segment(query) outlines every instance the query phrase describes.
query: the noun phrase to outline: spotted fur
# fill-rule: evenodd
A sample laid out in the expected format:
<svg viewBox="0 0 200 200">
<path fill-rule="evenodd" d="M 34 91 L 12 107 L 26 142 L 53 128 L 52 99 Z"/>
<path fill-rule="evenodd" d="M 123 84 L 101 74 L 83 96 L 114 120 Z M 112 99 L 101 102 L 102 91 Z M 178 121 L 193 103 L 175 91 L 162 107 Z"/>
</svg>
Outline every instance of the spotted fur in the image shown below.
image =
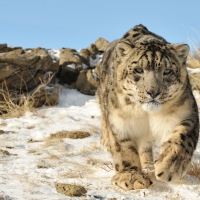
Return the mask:
<svg viewBox="0 0 200 200">
<path fill-rule="evenodd" d="M 190 48 L 185 44 L 171 44 L 161 37 L 149 31 L 142 25 L 138 25 L 126 33 L 122 38 L 111 43 L 104 54 L 99 73 L 99 87 L 97 93 L 102 115 L 101 119 L 102 125 L 102 143 L 104 147 L 111 151 L 114 160 L 116 173 L 111 182 L 126 190 L 133 189 L 148 188 L 152 182 L 142 173 L 143 169 L 151 166 L 153 162 L 152 145 L 156 141 L 161 144 L 160 154 L 154 164 L 156 178 L 162 181 L 170 182 L 174 182 L 182 178 L 186 173 L 189 167 L 198 140 L 199 128 L 198 109 L 192 93 L 191 88 L 186 69 L 186 59 Z"/>
</svg>

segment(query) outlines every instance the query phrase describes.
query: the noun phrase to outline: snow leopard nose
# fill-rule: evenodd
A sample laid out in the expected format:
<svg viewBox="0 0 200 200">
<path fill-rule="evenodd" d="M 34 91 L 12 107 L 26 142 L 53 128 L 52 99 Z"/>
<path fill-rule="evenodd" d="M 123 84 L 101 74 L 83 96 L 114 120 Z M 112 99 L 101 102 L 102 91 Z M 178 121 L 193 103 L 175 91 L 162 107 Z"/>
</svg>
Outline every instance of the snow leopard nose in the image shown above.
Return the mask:
<svg viewBox="0 0 200 200">
<path fill-rule="evenodd" d="M 149 94 L 154 100 L 161 92 L 161 90 L 156 90 L 158 91 L 154 90 L 146 90 L 147 94 Z"/>
</svg>

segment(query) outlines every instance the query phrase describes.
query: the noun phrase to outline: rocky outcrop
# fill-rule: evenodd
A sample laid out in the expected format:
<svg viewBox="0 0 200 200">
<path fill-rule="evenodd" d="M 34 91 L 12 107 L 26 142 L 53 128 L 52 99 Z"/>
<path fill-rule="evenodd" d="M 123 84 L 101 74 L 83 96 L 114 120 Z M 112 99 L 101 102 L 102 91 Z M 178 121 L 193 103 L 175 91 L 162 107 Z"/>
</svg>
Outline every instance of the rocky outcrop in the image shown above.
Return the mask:
<svg viewBox="0 0 200 200">
<path fill-rule="evenodd" d="M 0 99 L 3 101 L 8 101 L 8 95 L 11 101 L 16 103 L 21 102 L 22 98 L 30 97 L 31 94 L 34 102 L 34 106 L 37 107 L 43 105 L 54 105 L 58 103 L 58 89 L 51 89 L 44 87 L 37 87 L 40 85 L 45 85 L 52 84 L 54 81 L 53 75 L 59 72 L 59 66 L 58 62 L 54 61 L 45 49 L 37 48 L 36 49 L 26 50 L 22 49 L 18 49 L 4 53 L 0 55 L 0 82 L 3 92 L 1 92 Z"/>
<path fill-rule="evenodd" d="M 96 91 L 98 82 L 98 70 L 97 66 L 101 60 L 103 54 L 109 43 L 108 41 L 102 38 L 99 38 L 87 48 L 78 51 L 68 48 L 64 48 L 59 51 L 51 49 L 47 50 L 42 48 L 28 49 L 23 49 L 19 47 L 12 48 L 7 46 L 7 44 L 0 44 L 0 85 L 2 89 L 0 93 L 0 101 L 5 101 L 5 97 L 10 97 L 15 103 L 19 103 L 26 95 L 34 97 L 34 106 L 38 107 L 42 105 L 54 105 L 58 103 L 59 95 L 58 88 L 54 84 L 57 76 L 60 84 L 69 84 L 73 88 L 78 89 L 81 93 L 89 95 L 94 95 Z"/>
<path fill-rule="evenodd" d="M 21 91 L 28 92 L 29 90 L 34 88 L 38 86 L 41 82 L 46 81 L 45 78 L 47 72 L 52 70 L 51 69 L 52 65 L 53 67 L 53 60 L 45 50 L 40 48 L 39 48 L 29 51 L 25 51 L 21 49 L 15 50 L 4 54 L 0 56 L 0 82 L 4 89 L 6 87 L 10 90 Z M 55 68 L 54 71 L 56 71 Z"/>
</svg>

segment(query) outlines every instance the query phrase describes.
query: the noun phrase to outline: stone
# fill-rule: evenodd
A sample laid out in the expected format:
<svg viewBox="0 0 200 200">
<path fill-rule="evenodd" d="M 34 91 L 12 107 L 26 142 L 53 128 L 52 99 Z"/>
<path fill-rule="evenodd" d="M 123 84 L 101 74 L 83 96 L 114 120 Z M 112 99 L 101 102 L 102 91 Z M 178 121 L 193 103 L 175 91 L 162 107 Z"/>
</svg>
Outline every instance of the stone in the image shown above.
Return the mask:
<svg viewBox="0 0 200 200">
<path fill-rule="evenodd" d="M 52 73 L 57 74 L 59 71 L 59 62 L 58 61 L 54 61 L 51 66 L 50 65 L 49 71 L 54 72 Z"/>
<path fill-rule="evenodd" d="M 0 53 L 3 53 L 12 51 L 18 49 L 23 49 L 20 47 L 8 47 L 7 44 L 0 44 Z"/>
<path fill-rule="evenodd" d="M 42 82 L 45 78 L 45 72 L 43 71 L 40 71 L 36 72 L 36 73 L 34 77 L 32 77 L 28 82 L 27 80 L 26 86 L 28 89 L 29 90 L 36 88 L 38 85 L 42 84 Z"/>
<path fill-rule="evenodd" d="M 36 86 L 42 82 L 37 80 L 42 78 L 38 73 L 43 74 L 38 71 L 45 73 L 50 70 L 52 65 L 53 65 L 53 60 L 50 56 L 47 51 L 41 48 L 37 48 L 25 52 L 24 50 L 20 49 L 14 50 L 10 52 L 8 52 L 2 55 L 0 55 L 0 81 L 3 88 L 8 88 L 8 90 L 16 90 L 22 92 L 22 91 L 27 92 L 34 87 L 38 87 Z M 46 80 L 41 80 L 44 81 Z"/>
<path fill-rule="evenodd" d="M 7 90 L 7 87 L 9 91 L 11 90 L 15 90 L 29 92 L 27 91 L 31 88 L 27 88 L 27 82 L 28 82 L 35 77 L 35 75 L 37 71 L 37 69 L 32 69 L 28 70 L 24 70 L 11 76 L 4 81 L 3 81 L 1 85 L 4 90 Z"/>
<path fill-rule="evenodd" d="M 96 59 L 96 55 L 98 54 L 98 50 L 95 44 L 91 44 L 88 48 L 89 52 L 90 52 L 90 56 L 92 59 Z"/>
<path fill-rule="evenodd" d="M 80 55 L 81 53 L 83 63 L 87 65 L 88 66 L 90 66 L 90 51 L 87 49 L 83 49 L 80 51 Z"/>
<path fill-rule="evenodd" d="M 95 42 L 96 43 L 94 43 L 99 52 L 105 52 L 105 51 L 107 48 L 109 44 L 109 41 L 106 40 L 102 38 L 98 38 Z"/>
<path fill-rule="evenodd" d="M 60 84 L 64 84 L 65 83 L 70 84 L 76 81 L 79 74 L 79 71 L 75 69 L 71 68 L 67 66 L 62 66 L 61 72 L 59 74 L 59 82 Z"/>
<path fill-rule="evenodd" d="M 0 63 L 0 82 L 1 82 L 5 79 L 13 74 L 18 71 L 20 71 L 20 66 L 18 65 L 5 62 L 6 63 Z"/>
<path fill-rule="evenodd" d="M 98 82 L 95 78 L 97 77 L 94 77 L 94 73 L 93 69 L 89 69 L 91 70 L 82 70 L 79 75 L 75 84 L 76 85 L 74 85 L 77 90 L 84 94 L 91 95 L 95 95 L 95 93 L 97 89 Z"/>
<path fill-rule="evenodd" d="M 73 184 L 56 183 L 55 183 L 55 185 L 57 192 L 63 194 L 67 196 L 82 196 L 87 193 L 87 190 L 82 186 L 77 185 Z"/>
<path fill-rule="evenodd" d="M 80 57 L 80 56 L 76 50 L 67 48 L 63 48 L 65 49 L 61 49 L 60 52 L 60 56 L 59 65 L 62 66 L 66 66 L 71 64 L 75 64 L 75 69 L 80 71 L 82 68 L 82 61 Z"/>
<path fill-rule="evenodd" d="M 82 69 L 82 60 L 80 56 L 77 51 L 73 49 L 65 48 L 66 49 L 61 49 L 60 54 L 60 58 L 59 62 L 60 68 L 59 79 L 59 83 L 63 84 L 65 83 L 70 84 L 76 81 L 77 77 L 78 77 L 79 73 Z"/>
</svg>

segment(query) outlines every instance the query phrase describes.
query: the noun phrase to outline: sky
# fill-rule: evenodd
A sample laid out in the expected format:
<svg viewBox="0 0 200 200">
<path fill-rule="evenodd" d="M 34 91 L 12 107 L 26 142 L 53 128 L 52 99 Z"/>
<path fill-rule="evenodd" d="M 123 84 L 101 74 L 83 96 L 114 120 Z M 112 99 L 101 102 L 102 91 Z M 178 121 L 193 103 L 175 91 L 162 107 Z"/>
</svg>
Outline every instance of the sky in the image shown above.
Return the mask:
<svg viewBox="0 0 200 200">
<path fill-rule="evenodd" d="M 170 43 L 188 43 L 192 51 L 200 42 L 200 0 L 166 0 L 168 1 L 160 0 L 14 0 L 2 0 L 0 3 L 0 44 L 5 43 L 9 46 L 20 46 L 24 48 L 33 48 L 38 47 L 59 49 L 64 47 L 78 49 L 86 48 L 91 44 L 95 42 L 97 38 L 102 37 L 110 41 L 120 38 L 131 28 L 138 24 L 144 24 L 149 30 L 162 36 Z"/>
</svg>

